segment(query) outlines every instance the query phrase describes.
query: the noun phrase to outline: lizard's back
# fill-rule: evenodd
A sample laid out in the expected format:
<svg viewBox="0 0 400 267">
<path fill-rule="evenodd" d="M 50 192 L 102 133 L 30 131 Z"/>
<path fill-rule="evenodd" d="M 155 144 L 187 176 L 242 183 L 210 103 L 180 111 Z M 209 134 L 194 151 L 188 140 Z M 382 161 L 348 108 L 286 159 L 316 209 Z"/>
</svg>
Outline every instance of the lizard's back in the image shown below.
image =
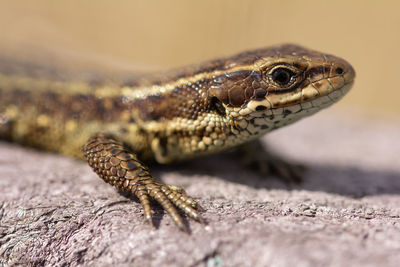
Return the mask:
<svg viewBox="0 0 400 267">
<path fill-rule="evenodd" d="M 137 139 L 144 139 L 139 141 L 145 146 L 146 141 L 136 128 L 134 122 L 121 101 L 121 83 L 134 84 L 140 81 L 124 74 L 116 75 L 99 71 L 79 71 L 66 67 L 62 67 L 61 63 L 53 62 L 42 63 L 25 59 L 18 59 L 0 55 L 0 139 L 6 140 L 41 149 L 59 152 L 77 157 L 81 157 L 80 147 L 92 134 L 101 131 L 123 131 L 125 126 L 133 133 L 137 131 Z"/>
</svg>

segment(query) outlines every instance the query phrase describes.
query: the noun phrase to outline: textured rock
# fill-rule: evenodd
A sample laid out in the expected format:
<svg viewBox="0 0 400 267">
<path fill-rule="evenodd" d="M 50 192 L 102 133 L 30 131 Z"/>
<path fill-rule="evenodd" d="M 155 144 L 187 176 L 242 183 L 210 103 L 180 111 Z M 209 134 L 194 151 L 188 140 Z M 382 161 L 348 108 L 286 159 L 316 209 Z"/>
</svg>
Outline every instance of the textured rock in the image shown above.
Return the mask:
<svg viewBox="0 0 400 267">
<path fill-rule="evenodd" d="M 0 143 L 0 265 L 40 265 L 55 266 L 80 264 L 98 266 L 116 265 L 123 266 L 376 266 L 398 266 L 400 257 L 400 126 L 349 118 L 324 112 L 302 122 L 270 134 L 263 139 L 278 153 L 309 166 L 303 184 L 289 187 L 272 177 L 267 178 L 240 167 L 233 154 L 218 155 L 171 166 L 154 166 L 153 173 L 167 183 L 183 186 L 207 210 L 203 216 L 210 222 L 206 227 L 188 219 L 191 235 L 180 232 L 159 206 L 154 206 L 156 231 L 143 224 L 143 215 L 139 203 L 122 195 L 99 179 L 85 163 L 54 154 L 38 152 L 7 143 Z"/>
</svg>

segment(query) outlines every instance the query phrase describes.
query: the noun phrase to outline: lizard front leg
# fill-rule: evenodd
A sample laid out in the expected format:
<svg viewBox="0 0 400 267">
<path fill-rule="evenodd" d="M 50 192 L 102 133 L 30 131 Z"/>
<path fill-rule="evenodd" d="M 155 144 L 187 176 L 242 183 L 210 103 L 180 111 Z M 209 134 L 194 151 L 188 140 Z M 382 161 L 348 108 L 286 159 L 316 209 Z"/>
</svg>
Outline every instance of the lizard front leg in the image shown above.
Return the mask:
<svg viewBox="0 0 400 267">
<path fill-rule="evenodd" d="M 302 176 L 305 170 L 305 166 L 289 162 L 272 153 L 266 149 L 260 140 L 255 140 L 248 143 L 244 144 L 239 147 L 239 152 L 242 156 L 242 161 L 243 165 L 247 167 L 255 170 L 259 172 L 264 175 L 275 175 L 286 183 L 289 184 L 294 183 L 298 183 L 302 181 Z"/>
<path fill-rule="evenodd" d="M 200 222 L 204 222 L 198 211 L 202 209 L 195 201 L 175 186 L 169 186 L 155 179 L 150 173 L 147 167 L 137 159 L 136 155 L 132 153 L 121 143 L 111 137 L 104 134 L 97 134 L 89 139 L 82 149 L 85 158 L 94 171 L 106 182 L 114 186 L 122 191 L 130 193 L 137 197 L 143 207 L 145 220 L 152 226 L 152 215 L 150 205 L 150 199 L 157 201 L 167 212 L 172 218 L 176 225 L 182 230 L 186 231 L 186 228 L 181 217 L 174 206 L 177 207 L 190 217 Z"/>
</svg>

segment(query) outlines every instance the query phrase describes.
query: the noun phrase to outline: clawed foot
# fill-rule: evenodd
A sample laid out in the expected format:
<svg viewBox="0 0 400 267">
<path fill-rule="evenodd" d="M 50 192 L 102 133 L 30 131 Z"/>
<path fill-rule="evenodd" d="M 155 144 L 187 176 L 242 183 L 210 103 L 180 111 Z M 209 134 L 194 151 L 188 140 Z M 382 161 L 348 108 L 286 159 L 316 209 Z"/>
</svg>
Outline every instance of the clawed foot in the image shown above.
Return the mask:
<svg viewBox="0 0 400 267">
<path fill-rule="evenodd" d="M 244 166 L 253 170 L 257 171 L 263 175 L 275 175 L 279 178 L 283 180 L 286 184 L 301 183 L 303 179 L 302 177 L 304 172 L 307 168 L 303 165 L 290 163 L 278 158 L 273 158 L 269 157 L 265 158 L 249 159 L 243 161 Z"/>
<path fill-rule="evenodd" d="M 263 175 L 275 175 L 281 179 L 287 184 L 299 183 L 303 181 L 302 177 L 306 169 L 305 165 L 298 164 L 294 164 L 284 160 L 275 155 L 270 153 L 262 148 L 262 144 L 258 142 L 254 142 L 242 147 L 240 151 L 243 155 L 242 160 L 242 164 L 246 167 L 259 172 Z"/>
<path fill-rule="evenodd" d="M 171 217 L 177 226 L 183 231 L 187 232 L 187 229 L 180 215 L 175 207 L 179 208 L 184 213 L 191 218 L 201 223 L 205 224 L 204 220 L 198 212 L 203 211 L 203 210 L 199 204 L 193 199 L 187 196 L 185 191 L 179 187 L 166 185 L 160 182 L 155 182 L 151 181 L 151 182 L 143 184 L 137 187 L 135 194 L 139 199 L 144 209 L 144 215 L 147 222 L 152 226 L 152 216 L 149 198 L 153 199 L 161 205 Z"/>
<path fill-rule="evenodd" d="M 110 136 L 102 134 L 98 134 L 89 139 L 82 149 L 84 156 L 89 164 L 93 169 L 103 180 L 124 192 L 130 193 L 136 196 L 143 206 L 145 220 L 151 225 L 153 225 L 150 203 L 150 199 L 154 200 L 162 206 L 172 218 L 176 225 L 182 230 L 187 232 L 187 229 L 183 221 L 176 208 L 177 207 L 190 217 L 201 223 L 205 222 L 198 212 L 203 210 L 195 200 L 187 196 L 185 191 L 181 188 L 176 186 L 169 186 L 155 179 L 150 173 L 147 167 L 137 158 L 135 154 L 127 150 L 122 143 L 118 142 Z"/>
</svg>

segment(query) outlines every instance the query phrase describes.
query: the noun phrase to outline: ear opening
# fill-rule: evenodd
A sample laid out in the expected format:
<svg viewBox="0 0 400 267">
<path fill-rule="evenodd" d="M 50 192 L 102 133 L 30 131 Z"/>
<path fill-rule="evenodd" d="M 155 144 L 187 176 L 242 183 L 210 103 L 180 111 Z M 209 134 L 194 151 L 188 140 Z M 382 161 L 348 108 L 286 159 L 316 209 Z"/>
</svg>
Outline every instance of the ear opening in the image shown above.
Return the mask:
<svg viewBox="0 0 400 267">
<path fill-rule="evenodd" d="M 214 96 L 214 97 L 211 98 L 211 108 L 216 111 L 219 115 L 224 116 L 226 115 L 226 111 L 222 103 L 218 98 Z"/>
</svg>

